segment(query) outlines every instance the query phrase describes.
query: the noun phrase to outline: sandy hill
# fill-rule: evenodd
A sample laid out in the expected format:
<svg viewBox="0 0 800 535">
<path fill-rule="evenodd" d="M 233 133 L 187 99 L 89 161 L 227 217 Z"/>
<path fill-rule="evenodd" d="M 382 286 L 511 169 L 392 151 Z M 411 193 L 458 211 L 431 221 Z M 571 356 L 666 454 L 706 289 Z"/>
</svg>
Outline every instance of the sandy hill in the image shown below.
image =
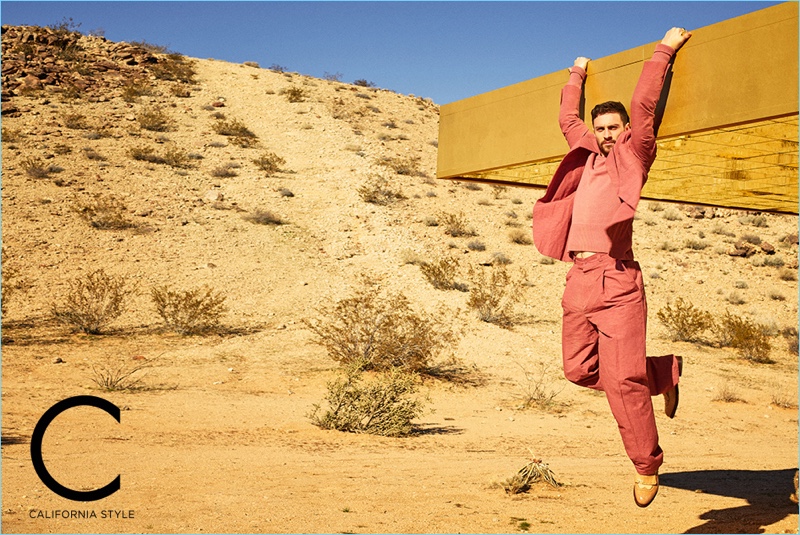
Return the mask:
<svg viewBox="0 0 800 535">
<path fill-rule="evenodd" d="M 567 266 L 545 260 L 530 243 L 530 211 L 541 191 L 435 180 L 438 109 L 431 101 L 374 87 L 207 59 L 190 59 L 150 47 L 31 27 L 3 27 L 2 224 L 5 275 L 25 287 L 9 296 L 3 320 L 3 523 L 5 531 L 278 532 L 502 532 L 524 530 L 547 532 L 796 531 L 797 511 L 787 500 L 797 453 L 797 230 L 797 217 L 643 202 L 635 226 L 635 249 L 645 275 L 650 311 L 650 352 L 684 354 L 687 362 L 678 419 L 658 418 L 670 476 L 656 503 L 644 513 L 629 503 L 631 469 L 604 399 L 565 382 L 559 375 L 560 299 Z M 459 367 L 481 380 L 466 385 L 438 380 L 423 383 L 429 406 L 414 437 L 393 439 L 320 430 L 306 417 L 313 404 L 321 402 L 337 368 L 302 322 L 319 317 L 319 307 L 353 294 L 363 273 L 380 278 L 383 290 L 402 292 L 416 309 L 450 322 L 464 333 L 452 350 Z M 26 442 L 38 417 L 58 399 L 82 393 L 100 395 L 125 408 L 122 424 L 61 430 L 72 437 L 44 443 L 47 458 L 74 487 L 95 488 L 112 474 L 123 473 L 123 490 L 104 501 L 102 508 L 136 510 L 134 518 L 120 521 L 43 519 L 36 512 L 71 507 L 44 488 L 26 460 Z M 673 342 L 655 314 L 680 298 L 718 317 L 726 311 L 764 326 L 771 338 L 770 364 L 754 363 L 712 343 Z M 100 268 L 135 283 L 138 291 L 125 313 L 102 336 L 76 333 L 51 319 L 52 306 L 64 302 L 70 281 Z M 481 321 L 468 307 L 469 291 L 434 289 L 419 266 L 443 260 L 458 266 L 455 281 L 469 288 L 470 274 L 505 269 L 524 292 L 511 330 Z M 184 337 L 164 330 L 150 298 L 151 288 L 167 284 L 179 290 L 207 286 L 224 295 L 228 310 L 221 333 Z M 492 485 L 527 463 L 530 449 L 545 460 L 568 485 L 557 490 L 544 487 L 511 498 Z M 105 392 L 93 382 L 93 368 L 153 359 L 143 390 Z M 522 402 L 537 386 L 558 394 L 552 410 L 524 409 Z M 447 235 L 447 220 L 462 220 L 470 236 Z M 380 191 L 398 194 L 380 205 L 367 200 Z M 91 460 L 78 456 L 88 445 L 104 452 Z M 255 224 L 257 218 L 271 217 L 282 224 Z"/>
</svg>

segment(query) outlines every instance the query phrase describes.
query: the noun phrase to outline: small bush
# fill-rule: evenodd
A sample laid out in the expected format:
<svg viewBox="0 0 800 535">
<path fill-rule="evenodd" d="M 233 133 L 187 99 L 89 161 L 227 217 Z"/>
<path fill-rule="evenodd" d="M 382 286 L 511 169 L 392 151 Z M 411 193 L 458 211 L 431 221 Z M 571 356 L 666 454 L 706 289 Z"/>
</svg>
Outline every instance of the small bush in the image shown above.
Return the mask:
<svg viewBox="0 0 800 535">
<path fill-rule="evenodd" d="M 748 319 L 736 316 L 727 311 L 716 324 L 715 328 L 720 346 L 737 349 L 741 357 L 757 363 L 774 363 L 769 357 L 771 347 L 767 327 L 754 322 Z"/>
<path fill-rule="evenodd" d="M 522 298 L 522 281 L 513 281 L 505 266 L 491 267 L 491 273 L 487 275 L 484 270 L 477 270 L 470 266 L 468 277 L 470 288 L 470 293 L 467 306 L 476 311 L 480 320 L 485 322 L 494 324 L 509 330 L 517 320 L 517 316 L 513 312 L 513 307 Z"/>
<path fill-rule="evenodd" d="M 69 290 L 62 307 L 55 304 L 51 306 L 52 315 L 58 322 L 71 326 L 76 330 L 91 334 L 100 334 L 105 327 L 120 316 L 124 311 L 130 296 L 134 293 L 125 277 L 106 274 L 103 270 L 99 269 L 88 274 L 82 278 L 77 278 L 69 282 Z"/>
<path fill-rule="evenodd" d="M 798 277 L 796 270 L 786 268 L 782 268 L 779 273 L 779 278 L 784 281 L 797 281 Z"/>
<path fill-rule="evenodd" d="M 166 57 L 160 58 L 155 65 L 150 66 L 150 69 L 158 80 L 175 81 L 190 84 L 195 84 L 194 76 L 197 74 L 194 68 L 194 62 L 182 55 L 177 53 L 168 53 Z"/>
<path fill-rule="evenodd" d="M 523 245 L 531 245 L 533 242 L 529 232 L 521 229 L 514 229 L 509 232 L 509 238 L 512 243 Z"/>
<path fill-rule="evenodd" d="M 377 161 L 378 164 L 393 170 L 397 174 L 407 176 L 424 176 L 420 169 L 420 157 L 383 157 Z"/>
<path fill-rule="evenodd" d="M 696 250 L 703 250 L 707 248 L 709 244 L 705 241 L 692 239 L 688 239 L 685 243 L 685 247 L 689 249 Z"/>
<path fill-rule="evenodd" d="M 106 161 L 107 159 L 106 157 L 100 154 L 92 148 L 87 147 L 82 150 L 85 157 L 90 160 L 97 161 Z"/>
<path fill-rule="evenodd" d="M 459 266 L 458 260 L 454 257 L 444 256 L 435 261 L 431 262 L 426 261 L 419 264 L 421 272 L 426 278 L 436 289 L 443 290 L 450 290 L 455 289 L 462 290 L 466 289 L 463 284 L 456 282 L 455 278 L 457 274 Z"/>
<path fill-rule="evenodd" d="M 158 132 L 162 132 L 170 130 L 171 120 L 169 116 L 160 107 L 146 107 L 136 114 L 136 120 L 140 127 L 146 130 Z"/>
<path fill-rule="evenodd" d="M 523 392 L 521 396 L 521 403 L 518 408 L 523 409 L 533 408 L 546 411 L 559 412 L 564 404 L 556 401 L 555 399 L 565 387 L 565 382 L 559 389 L 552 385 L 558 381 L 558 375 L 550 371 L 550 364 L 541 363 L 537 372 L 532 372 L 522 368 L 525 379 L 525 383 L 521 385 Z"/>
<path fill-rule="evenodd" d="M 758 235 L 754 234 L 745 234 L 741 236 L 741 240 L 748 243 L 755 245 L 759 245 L 762 243 L 762 239 Z"/>
<path fill-rule="evenodd" d="M 280 217 L 267 210 L 256 209 L 253 213 L 243 216 L 244 220 L 255 224 L 266 225 L 280 225 L 285 224 L 285 221 Z"/>
<path fill-rule="evenodd" d="M 104 230 L 123 230 L 135 226 L 126 216 L 126 206 L 118 199 L 112 195 L 105 195 L 98 193 L 85 200 L 75 202 L 73 209 L 77 214 L 94 228 Z"/>
<path fill-rule="evenodd" d="M 682 298 L 677 298 L 674 304 L 674 309 L 670 304 L 658 311 L 657 316 L 658 318 L 670 332 L 673 341 L 683 341 L 694 342 L 699 341 L 701 336 L 706 330 L 711 329 L 714 325 L 713 316 L 709 313 L 696 308 L 689 302 L 684 301 Z"/>
<path fill-rule="evenodd" d="M 29 177 L 37 179 L 46 178 L 53 172 L 52 166 L 48 166 L 43 163 L 41 159 L 33 157 L 29 157 L 21 162 L 21 167 Z"/>
<path fill-rule="evenodd" d="M 445 234 L 455 237 L 470 237 L 478 235 L 474 230 L 468 228 L 466 220 L 462 211 L 456 214 L 446 213 L 442 213 L 440 217 L 440 224 L 445 228 Z"/>
<path fill-rule="evenodd" d="M 441 319 L 444 313 L 437 317 L 414 311 L 408 299 L 401 293 L 382 294 L 378 290 L 376 281 L 365 279 L 354 295 L 330 305 L 325 305 L 317 309 L 319 319 L 304 322 L 315 335 L 317 343 L 326 349 L 330 358 L 346 367 L 352 366 L 362 370 L 384 371 L 396 368 L 409 372 L 426 373 L 440 355 L 455 343 L 457 336 Z"/>
<path fill-rule="evenodd" d="M 739 395 L 730 385 L 726 383 L 722 388 L 720 388 L 716 396 L 711 401 L 718 401 L 728 403 L 734 403 L 739 402 L 746 403 L 746 401 L 742 398 Z"/>
<path fill-rule="evenodd" d="M 83 114 L 77 113 L 67 113 L 62 116 L 62 121 L 65 127 L 71 129 L 76 129 L 80 130 L 89 128 L 86 122 L 86 118 Z"/>
<path fill-rule="evenodd" d="M 215 133 L 237 139 L 256 139 L 256 134 L 251 131 L 243 122 L 237 119 L 233 119 L 229 120 L 216 120 L 212 127 Z"/>
<path fill-rule="evenodd" d="M 378 205 L 390 205 L 396 201 L 408 198 L 399 189 L 395 189 L 386 178 L 378 175 L 374 175 L 363 185 L 357 190 L 362 200 L 366 202 Z"/>
<path fill-rule="evenodd" d="M 735 232 L 728 229 L 725 225 L 721 223 L 717 223 L 714 227 L 712 231 L 714 234 L 721 235 L 729 237 L 735 237 Z"/>
<path fill-rule="evenodd" d="M 762 265 L 765 266 L 780 268 L 785 265 L 785 261 L 782 256 L 776 255 L 774 256 L 767 256 L 763 258 Z"/>
<path fill-rule="evenodd" d="M 366 87 L 371 88 L 376 86 L 376 84 L 372 82 L 365 79 L 358 79 L 353 82 L 353 85 L 361 87 Z"/>
<path fill-rule="evenodd" d="M 272 152 L 264 152 L 259 158 L 252 160 L 260 170 L 266 173 L 266 176 L 270 176 L 280 171 L 281 167 L 286 163 L 285 159 Z"/>
<path fill-rule="evenodd" d="M 741 305 L 747 302 L 745 298 L 737 291 L 733 291 L 727 296 L 726 301 L 734 305 Z"/>
<path fill-rule="evenodd" d="M 170 329 L 180 334 L 187 335 L 204 333 L 216 329 L 219 325 L 221 318 L 226 311 L 225 303 L 225 296 L 209 287 L 198 288 L 184 291 L 173 290 L 166 285 L 153 288 L 151 292 L 151 297 L 158 314 Z"/>
<path fill-rule="evenodd" d="M 414 428 L 411 421 L 422 414 L 424 407 L 422 401 L 411 397 L 417 392 L 416 381 L 413 375 L 397 370 L 392 370 L 387 373 L 379 375 L 365 384 L 361 373 L 357 366 L 352 366 L 346 373 L 345 377 L 328 383 L 327 410 L 320 414 L 321 405 L 315 404 L 309 416 L 313 424 L 321 428 L 356 433 L 364 433 L 382 436 L 398 437 L 410 435 Z"/>
<path fill-rule="evenodd" d="M 125 102 L 132 103 L 142 96 L 152 95 L 153 93 L 152 89 L 146 84 L 139 81 L 135 80 L 123 85 L 121 96 Z"/>
<path fill-rule="evenodd" d="M 284 94 L 286 95 L 288 102 L 293 103 L 304 102 L 308 97 L 307 91 L 300 87 L 294 86 L 285 90 Z"/>
<path fill-rule="evenodd" d="M 477 240 L 472 240 L 467 244 L 467 248 L 470 250 L 475 251 L 485 251 L 487 246 L 483 243 Z"/>
<path fill-rule="evenodd" d="M 227 178 L 239 176 L 236 170 L 239 166 L 236 164 L 228 163 L 223 165 L 216 167 L 210 171 L 211 176 L 218 178 Z"/>
<path fill-rule="evenodd" d="M 683 217 L 677 209 L 673 208 L 668 208 L 670 209 L 665 210 L 662 217 L 668 221 L 677 221 L 682 219 Z"/>
</svg>

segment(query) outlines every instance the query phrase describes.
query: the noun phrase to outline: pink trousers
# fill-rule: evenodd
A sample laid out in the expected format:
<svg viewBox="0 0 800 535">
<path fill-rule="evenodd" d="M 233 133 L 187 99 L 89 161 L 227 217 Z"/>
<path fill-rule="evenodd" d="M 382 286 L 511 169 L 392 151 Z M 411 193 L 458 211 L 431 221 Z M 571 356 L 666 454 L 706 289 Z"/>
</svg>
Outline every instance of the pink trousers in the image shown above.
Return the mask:
<svg viewBox="0 0 800 535">
<path fill-rule="evenodd" d="M 563 312 L 562 345 L 565 377 L 573 383 L 605 392 L 611 410 L 617 422 L 624 446 L 638 473 L 645 475 L 656 474 L 663 461 L 663 452 L 658 443 L 658 435 L 651 396 L 662 394 L 677 384 L 679 379 L 677 359 L 673 355 L 646 357 L 646 330 L 647 308 L 642 276 L 638 262 L 617 260 L 605 254 L 599 253 L 584 259 L 576 259 L 566 278 L 567 282 L 562 301 Z"/>
</svg>

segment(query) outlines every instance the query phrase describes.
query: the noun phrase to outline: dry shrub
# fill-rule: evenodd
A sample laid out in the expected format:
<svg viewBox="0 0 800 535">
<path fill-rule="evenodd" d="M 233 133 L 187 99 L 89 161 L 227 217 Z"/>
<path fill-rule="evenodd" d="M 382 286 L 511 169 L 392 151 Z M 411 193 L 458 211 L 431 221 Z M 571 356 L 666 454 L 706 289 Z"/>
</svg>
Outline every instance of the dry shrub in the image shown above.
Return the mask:
<svg viewBox="0 0 800 535">
<path fill-rule="evenodd" d="M 121 96 L 124 101 L 129 103 L 133 103 L 141 96 L 153 95 L 153 91 L 146 83 L 139 80 L 131 80 L 123 86 Z"/>
<path fill-rule="evenodd" d="M 362 200 L 366 202 L 378 205 L 388 205 L 394 203 L 395 201 L 402 200 L 407 198 L 400 189 L 395 189 L 386 178 L 379 175 L 372 175 L 365 184 L 358 188 L 358 192 Z"/>
<path fill-rule="evenodd" d="M 728 403 L 734 403 L 738 402 L 747 403 L 744 399 L 740 397 L 737 391 L 727 383 L 722 387 L 720 388 L 716 396 L 711 401 L 718 401 Z"/>
<path fill-rule="evenodd" d="M 433 262 L 424 261 L 419 264 L 421 272 L 426 278 L 436 289 L 443 290 L 450 290 L 455 289 L 461 291 L 467 291 L 466 285 L 459 283 L 455 280 L 459 267 L 459 262 L 455 257 L 444 256 Z"/>
<path fill-rule="evenodd" d="M 379 374 L 365 382 L 358 366 L 351 366 L 346 372 L 345 377 L 328 383 L 328 392 L 326 398 L 328 409 L 320 415 L 321 408 L 320 404 L 315 404 L 309 416 L 313 424 L 323 428 L 355 433 L 363 433 L 393 437 L 406 436 L 412 433 L 414 428 L 412 420 L 422 414 L 424 406 L 422 400 L 412 397 L 417 391 L 417 381 L 414 375 L 395 369 Z"/>
<path fill-rule="evenodd" d="M 152 288 L 151 295 L 157 313 L 171 330 L 184 335 L 199 334 L 213 330 L 218 327 L 222 316 L 227 310 L 224 304 L 226 298 L 221 292 L 217 292 L 208 287 L 197 288 L 184 291 L 174 290 L 166 285 Z"/>
<path fill-rule="evenodd" d="M 523 285 L 521 280 L 514 281 L 504 265 L 491 268 L 489 275 L 483 270 L 477 270 L 471 265 L 469 271 L 470 294 L 467 305 L 478 313 L 478 317 L 483 321 L 497 325 L 503 328 L 510 329 L 518 318 L 513 312 L 513 307 L 521 299 Z"/>
<path fill-rule="evenodd" d="M 65 127 L 71 129 L 77 129 L 79 130 L 88 128 L 88 125 L 86 121 L 86 117 L 82 114 L 78 113 L 67 113 L 62 116 L 62 120 Z"/>
<path fill-rule="evenodd" d="M 712 315 L 706 311 L 701 310 L 695 307 L 689 302 L 685 301 L 681 298 L 677 298 L 674 304 L 674 308 L 670 305 L 668 305 L 658 311 L 657 316 L 669 331 L 673 341 L 680 341 L 695 342 L 700 340 L 703 333 L 714 326 L 714 321 Z"/>
<path fill-rule="evenodd" d="M 281 217 L 274 214 L 270 211 L 266 210 L 257 209 L 253 213 L 243 216 L 243 219 L 254 224 L 267 225 L 281 225 L 286 223 Z"/>
<path fill-rule="evenodd" d="M 396 156 L 394 157 L 382 157 L 376 162 L 379 164 L 393 170 L 396 174 L 408 176 L 424 176 L 420 169 L 420 157 L 402 157 Z"/>
<path fill-rule="evenodd" d="M 75 202 L 72 208 L 77 214 L 94 228 L 105 230 L 121 230 L 133 227 L 134 225 L 126 216 L 126 207 L 121 201 L 111 194 L 107 195 L 98 193 L 93 195 L 88 199 Z"/>
<path fill-rule="evenodd" d="M 53 172 L 52 167 L 43 163 L 41 159 L 33 157 L 29 157 L 21 162 L 21 167 L 29 177 L 38 179 L 42 178 L 46 178 Z"/>
<path fill-rule="evenodd" d="M 445 228 L 445 234 L 455 237 L 472 237 L 478 235 L 475 231 L 467 227 L 467 223 L 463 211 L 456 214 L 446 213 L 442 213 L 439 218 L 439 224 Z"/>
<path fill-rule="evenodd" d="M 748 319 L 734 315 L 727 311 L 718 321 L 715 328 L 719 345 L 723 347 L 730 347 L 738 350 L 740 357 L 758 363 L 775 363 L 769 357 L 771 346 L 768 327 Z"/>
<path fill-rule="evenodd" d="M 107 325 L 116 319 L 123 313 L 130 298 L 135 291 L 124 276 L 107 275 L 102 269 L 98 269 L 81 278 L 77 278 L 69 282 L 69 290 L 64 300 L 63 307 L 53 303 L 51 309 L 53 316 L 58 322 L 71 326 L 76 330 L 91 334 L 100 334 Z"/>
<path fill-rule="evenodd" d="M 563 381 L 561 387 L 554 386 L 559 377 L 557 373 L 551 371 L 550 365 L 546 363 L 540 363 L 537 371 L 530 371 L 520 366 L 523 372 L 525 381 L 521 386 L 522 391 L 521 398 L 521 402 L 517 407 L 522 410 L 530 408 L 552 412 L 560 412 L 565 404 L 554 400 L 565 389 L 566 383 Z"/>
<path fill-rule="evenodd" d="M 307 92 L 301 87 L 294 86 L 285 90 L 284 93 L 289 103 L 293 103 L 304 102 L 308 96 Z"/>
<path fill-rule="evenodd" d="M 151 131 L 160 132 L 168 131 L 170 129 L 171 121 L 170 117 L 164 112 L 164 110 L 156 106 L 150 106 L 142 109 L 136 116 L 136 120 L 141 128 Z"/>
<path fill-rule="evenodd" d="M 212 127 L 216 133 L 230 137 L 233 144 L 240 147 L 247 148 L 251 147 L 257 144 L 257 135 L 248 128 L 240 121 L 235 119 L 228 121 L 218 120 Z"/>
<path fill-rule="evenodd" d="M 511 242 L 522 245 L 532 245 L 533 241 L 529 231 L 527 231 L 520 229 L 514 229 L 509 232 L 509 238 Z"/>
<path fill-rule="evenodd" d="M 157 63 L 149 67 L 158 80 L 176 81 L 191 84 L 195 83 L 194 77 L 197 73 L 194 69 L 194 62 L 179 53 L 169 53 L 164 57 L 159 59 Z"/>
<path fill-rule="evenodd" d="M 265 172 L 266 176 L 270 176 L 280 171 L 282 165 L 286 163 L 285 159 L 272 152 L 264 152 L 259 158 L 252 160 L 260 170 Z"/>
<path fill-rule="evenodd" d="M 346 366 L 355 366 L 359 369 L 382 371 L 398 368 L 410 372 L 426 373 L 436 359 L 456 341 L 457 335 L 441 320 L 434 316 L 414 311 L 409 301 L 402 293 L 380 294 L 377 281 L 366 278 L 352 296 L 317 309 L 320 318 L 313 320 L 306 320 L 305 323 L 316 336 L 316 342 L 326 349 L 331 359 Z M 438 317 L 447 317 L 443 312 Z"/>
</svg>

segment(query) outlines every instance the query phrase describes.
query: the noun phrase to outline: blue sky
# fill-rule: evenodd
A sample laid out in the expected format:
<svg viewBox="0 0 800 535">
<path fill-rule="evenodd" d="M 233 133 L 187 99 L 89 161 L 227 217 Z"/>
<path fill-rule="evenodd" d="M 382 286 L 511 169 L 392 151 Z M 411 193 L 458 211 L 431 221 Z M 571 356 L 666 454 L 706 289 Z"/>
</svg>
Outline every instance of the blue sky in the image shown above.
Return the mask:
<svg viewBox="0 0 800 535">
<path fill-rule="evenodd" d="M 779 2 L 653 2 L 522 2 L 367 2 L 227 2 L 102 2 L 26 2 L 2 1 L 0 16 L 2 24 L 47 26 L 72 17 L 84 34 L 100 28 L 111 41 L 148 41 L 192 57 L 212 58 L 233 62 L 256 61 L 264 68 L 276 64 L 300 73 L 318 77 L 339 73 L 343 82 L 366 79 L 385 89 L 430 98 L 437 104 L 444 104 L 569 67 L 577 55 L 597 58 L 659 40 L 670 26 L 698 28 L 770 6 Z"/>
</svg>

